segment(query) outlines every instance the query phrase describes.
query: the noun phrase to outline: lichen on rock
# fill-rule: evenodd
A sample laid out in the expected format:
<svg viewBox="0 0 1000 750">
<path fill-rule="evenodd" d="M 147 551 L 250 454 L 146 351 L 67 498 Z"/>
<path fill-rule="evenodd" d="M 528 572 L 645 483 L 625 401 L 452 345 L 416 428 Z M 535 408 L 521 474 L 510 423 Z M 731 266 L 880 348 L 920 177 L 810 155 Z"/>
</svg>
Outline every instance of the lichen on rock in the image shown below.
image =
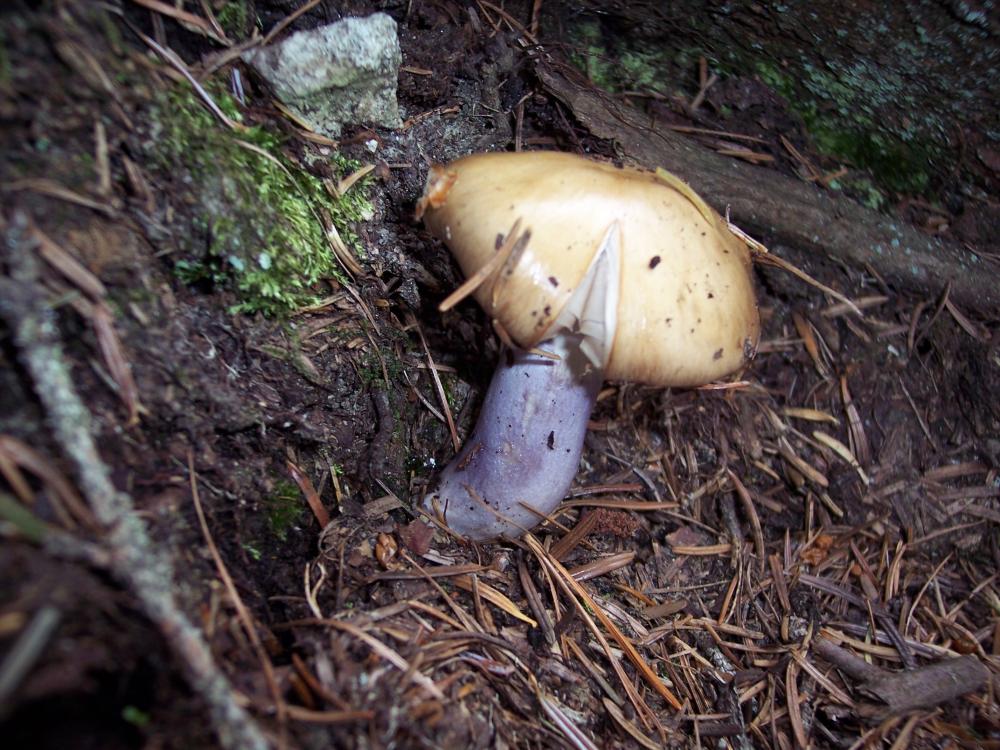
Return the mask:
<svg viewBox="0 0 1000 750">
<path fill-rule="evenodd" d="M 298 32 L 277 43 L 245 53 L 244 58 L 268 83 L 280 99 L 300 118 L 317 132 L 336 139 L 346 124 L 369 124 L 392 128 L 401 127 L 401 121 L 396 95 L 398 70 L 402 61 L 395 20 L 383 13 L 375 13 L 365 18 L 350 18 L 311 30 Z"/>
</svg>

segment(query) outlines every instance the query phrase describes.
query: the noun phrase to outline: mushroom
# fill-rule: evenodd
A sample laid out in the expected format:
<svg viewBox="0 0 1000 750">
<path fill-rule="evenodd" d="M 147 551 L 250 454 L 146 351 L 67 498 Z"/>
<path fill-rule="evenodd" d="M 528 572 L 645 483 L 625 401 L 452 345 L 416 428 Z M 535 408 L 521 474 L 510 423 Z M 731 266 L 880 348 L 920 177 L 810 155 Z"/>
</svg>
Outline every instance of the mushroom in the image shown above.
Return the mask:
<svg viewBox="0 0 1000 750">
<path fill-rule="evenodd" d="M 683 387 L 703 385 L 740 369 L 755 354 L 759 333 L 759 319 L 750 272 L 750 252 L 722 218 L 679 179 L 664 171 L 648 172 L 557 152 L 479 153 L 433 169 L 416 211 L 432 234 L 444 241 L 475 288 L 474 295 L 508 344 L 487 392 L 475 430 L 423 500 L 424 509 L 442 519 L 455 533 L 477 540 L 518 536 L 552 513 L 565 496 L 577 472 L 589 416 L 604 379 Z"/>
</svg>

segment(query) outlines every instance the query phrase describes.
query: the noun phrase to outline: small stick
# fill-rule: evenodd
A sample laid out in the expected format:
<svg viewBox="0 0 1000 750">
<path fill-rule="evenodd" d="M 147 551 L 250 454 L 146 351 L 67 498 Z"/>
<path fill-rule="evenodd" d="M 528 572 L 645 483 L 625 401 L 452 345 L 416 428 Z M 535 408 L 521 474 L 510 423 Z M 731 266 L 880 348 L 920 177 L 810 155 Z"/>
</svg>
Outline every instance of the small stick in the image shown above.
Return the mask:
<svg viewBox="0 0 1000 750">
<path fill-rule="evenodd" d="M 320 0 L 310 0 L 294 11 L 276 24 L 266 35 L 261 43 L 262 47 L 267 45 L 280 33 L 299 17 L 319 4 Z"/>
<path fill-rule="evenodd" d="M 758 570 L 762 575 L 766 556 L 766 553 L 761 524 L 751 496 L 746 488 L 734 472 L 727 468 L 727 472 L 746 513 L 750 520 L 754 543 L 758 557 Z"/>
<path fill-rule="evenodd" d="M 973 655 L 946 660 L 908 671 L 892 672 L 874 666 L 822 636 L 813 642 L 813 649 L 825 660 L 861 682 L 860 690 L 880 701 L 882 705 L 859 705 L 859 713 L 866 718 L 881 720 L 890 716 L 902 714 L 914 709 L 934 707 L 980 688 L 990 676 L 989 670 Z"/>
</svg>

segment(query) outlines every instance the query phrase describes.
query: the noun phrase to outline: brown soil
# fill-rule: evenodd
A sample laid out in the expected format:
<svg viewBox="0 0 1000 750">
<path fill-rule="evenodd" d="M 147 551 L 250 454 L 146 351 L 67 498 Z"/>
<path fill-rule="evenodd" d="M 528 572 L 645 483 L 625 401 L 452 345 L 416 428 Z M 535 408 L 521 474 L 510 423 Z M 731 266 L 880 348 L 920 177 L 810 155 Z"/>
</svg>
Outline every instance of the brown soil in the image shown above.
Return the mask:
<svg viewBox="0 0 1000 750">
<path fill-rule="evenodd" d="M 280 320 L 229 314 L 237 292 L 184 285 L 172 271 L 191 196 L 176 174 L 142 162 L 152 93 L 181 83 L 122 21 L 171 45 L 192 66 L 221 47 L 161 14 L 127 3 L 123 15 L 67 2 L 32 11 L 24 3 L 0 11 L 5 57 L 0 104 L 0 167 L 5 245 L 0 271 L 14 278 L 14 217 L 25 217 L 104 284 L 103 303 L 80 287 L 82 276 L 39 262 L 29 291 L 44 302 L 115 488 L 128 495 L 157 546 L 171 558 L 178 606 L 202 631 L 238 698 L 276 747 L 566 747 L 571 725 L 598 747 L 700 746 L 722 738 L 733 747 L 848 747 L 859 738 L 918 747 L 996 747 L 1000 742 L 996 689 L 1000 648 L 1000 401 L 1000 311 L 977 319 L 951 303 L 945 287 L 920 295 L 889 287 L 863 267 L 817 266 L 818 279 L 866 305 L 863 319 L 787 273 L 757 269 L 764 332 L 759 354 L 736 388 L 674 392 L 611 382 L 599 398 L 574 495 L 585 501 L 535 533 L 541 544 L 464 545 L 416 520 L 414 501 L 453 452 L 449 429 L 431 411 L 451 408 L 460 437 L 467 435 L 499 348 L 483 315 L 470 302 L 443 316 L 435 306 L 461 280 L 445 249 L 411 219 L 429 164 L 477 150 L 546 147 L 614 157 L 615 144 L 595 138 L 537 83 L 522 42 L 530 9 L 508 18 L 491 4 L 417 3 L 394 6 L 404 57 L 398 96 L 409 119 L 401 132 L 354 130 L 343 138 L 345 154 L 371 162 L 363 141 L 379 138 L 374 220 L 357 228 L 368 254 L 350 290 L 330 280 L 324 307 Z M 66 486 L 91 500 L 12 328 L 17 306 L 8 299 L 0 343 L 0 494 L 30 508 L 31 521 L 0 521 L 0 685 L 41 612 L 57 616 L 21 679 L 0 696 L 5 747 L 185 748 L 217 746 L 215 721 L 166 632 L 112 560 L 53 543 L 56 529 L 95 549 L 117 550 L 86 508 L 66 511 Z M 857 677 L 836 669 L 811 648 L 824 637 L 892 672 L 972 653 L 990 677 L 961 699 L 928 691 L 927 706 L 886 717 Z M 659 102 L 661 121 L 742 132 L 768 141 L 786 175 L 804 173 L 778 144 L 784 134 L 816 168 L 829 169 L 781 98 L 749 77 L 725 81 L 710 95 L 714 110 L 693 120 Z M 192 501 L 190 460 L 210 533 L 264 650 L 258 653 L 211 556 Z M 290 151 L 312 148 L 257 89 L 245 116 L 286 134 Z M 959 230 L 968 246 L 990 259 L 987 207 Z M 605 557 L 605 568 L 573 591 L 551 563 L 556 557 L 570 573 Z M 907 199 L 900 218 L 940 232 L 924 202 Z M 322 530 L 292 467 L 308 479 L 332 520 Z M 260 22 L 268 30 L 298 4 L 257 2 Z M 101 188 L 96 121 L 106 129 L 110 183 Z M 340 14 L 317 7 L 294 22 L 293 30 L 335 20 Z M 427 361 L 440 365 L 450 403 L 440 403 Z M 655 676 L 685 707 L 676 711 L 649 680 Z M 614 632 L 629 640 L 648 675 L 624 654 Z M 112 334 L 100 327 L 100 304 L 112 313 Z M 361 2 L 343 4 L 347 15 L 371 10 Z"/>
</svg>

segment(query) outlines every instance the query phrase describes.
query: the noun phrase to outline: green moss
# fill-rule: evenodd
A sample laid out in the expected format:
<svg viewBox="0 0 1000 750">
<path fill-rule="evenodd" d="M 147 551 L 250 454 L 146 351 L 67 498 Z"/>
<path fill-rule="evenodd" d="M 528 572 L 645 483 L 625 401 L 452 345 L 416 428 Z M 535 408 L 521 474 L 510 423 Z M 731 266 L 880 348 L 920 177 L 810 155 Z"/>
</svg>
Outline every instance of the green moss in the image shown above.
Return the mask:
<svg viewBox="0 0 1000 750">
<path fill-rule="evenodd" d="M 610 35 L 605 39 L 600 23 L 595 20 L 586 20 L 572 28 L 571 35 L 575 51 L 571 55 L 571 60 L 583 71 L 594 84 L 608 91 L 635 91 L 667 93 L 665 70 L 666 66 L 666 50 L 647 44 L 638 43 L 626 36 Z"/>
<path fill-rule="evenodd" d="M 834 190 L 843 190 L 849 193 L 866 206 L 874 210 L 882 210 L 888 206 L 888 196 L 868 177 L 863 174 L 848 173 L 844 178 L 830 182 L 829 187 Z"/>
<path fill-rule="evenodd" d="M 282 152 L 280 138 L 258 126 L 236 133 L 219 123 L 187 86 L 174 88 L 159 97 L 152 110 L 153 131 L 149 146 L 151 160 L 172 177 L 185 183 L 191 208 L 185 254 L 174 263 L 177 274 L 187 283 L 208 282 L 238 290 L 240 300 L 230 310 L 279 315 L 318 301 L 314 285 L 323 278 L 343 278 L 323 229 L 322 216 L 329 216 L 347 246 L 357 252 L 360 245 L 351 225 L 372 215 L 366 179 L 354 185 L 343 198 L 333 199 L 319 178 L 303 170 Z M 212 91 L 214 99 L 227 116 L 238 122 L 241 118 L 237 102 L 221 91 Z M 336 154 L 331 160 L 338 175 L 344 177 L 360 165 Z"/>
<path fill-rule="evenodd" d="M 359 376 L 365 385 L 383 388 L 387 387 L 384 376 L 387 374 L 391 383 L 399 382 L 402 378 L 404 366 L 401 360 L 392 354 L 391 350 L 387 347 L 381 347 L 382 360 L 374 352 L 364 357 L 358 367 Z M 383 361 L 385 365 L 385 374 L 382 367 Z"/>
<path fill-rule="evenodd" d="M 572 62 L 583 71 L 594 84 L 602 88 L 608 89 L 612 88 L 613 80 L 608 52 L 603 42 L 600 26 L 596 21 L 588 20 L 575 27 L 573 31 L 574 50 L 570 56 Z"/>
<path fill-rule="evenodd" d="M 216 18 L 228 37 L 238 40 L 247 37 L 251 31 L 254 14 L 248 0 L 228 0 L 216 14 Z"/>
<path fill-rule="evenodd" d="M 304 511 L 304 502 L 299 488 L 292 482 L 285 480 L 278 480 L 271 495 L 265 498 L 263 502 L 269 528 L 274 535 L 282 542 L 287 540 L 288 533 L 300 519 Z"/>
<path fill-rule="evenodd" d="M 459 381 L 456 375 L 448 373 L 439 373 L 439 379 L 447 402 L 453 413 L 458 412 L 462 406 L 458 397 L 455 392 L 456 385 Z"/>
<path fill-rule="evenodd" d="M 124 721 L 140 729 L 144 729 L 149 726 L 151 719 L 150 714 L 133 705 L 127 705 L 122 709 L 121 716 Z"/>
<path fill-rule="evenodd" d="M 856 166 L 869 170 L 890 190 L 921 194 L 929 188 L 933 166 L 945 158 L 943 150 L 931 141 L 918 137 L 916 124 L 900 132 L 890 131 L 879 121 L 878 106 L 892 91 L 902 88 L 902 83 L 863 62 L 838 72 L 836 65 L 820 68 L 805 62 L 802 67 L 806 74 L 801 80 L 789 77 L 777 65 L 759 59 L 754 65 L 761 80 L 782 95 L 803 119 L 817 148 L 826 155 L 846 159 Z M 925 128 L 937 127 L 932 123 L 924 123 Z M 803 97 L 803 88 L 809 95 Z"/>
<path fill-rule="evenodd" d="M 690 95 L 693 81 L 689 80 L 701 56 L 707 59 L 714 71 L 738 77 L 752 71 L 786 98 L 790 108 L 802 117 L 819 151 L 852 164 L 860 178 L 878 186 L 873 193 L 866 185 L 851 186 L 853 175 L 841 186 L 870 204 L 884 202 L 884 193 L 930 194 L 937 176 L 945 173 L 952 157 L 949 137 L 967 102 L 950 103 L 950 108 L 927 106 L 927 90 L 914 76 L 938 57 L 943 39 L 917 27 L 909 40 L 900 37 L 892 42 L 896 63 L 884 64 L 872 56 L 846 56 L 819 59 L 815 49 L 836 45 L 821 34 L 812 38 L 814 46 L 793 47 L 780 41 L 809 27 L 804 12 L 792 13 L 792 7 L 776 6 L 771 10 L 780 23 L 790 23 L 791 32 L 777 35 L 778 42 L 755 38 L 753 31 L 721 32 L 705 25 L 715 22 L 712 13 L 692 18 L 688 29 L 671 37 L 635 22 L 639 14 L 625 14 L 629 21 L 616 20 L 615 13 L 576 16 L 566 27 L 574 62 L 596 85 L 613 92 L 636 90 L 670 95 L 686 81 L 685 94 Z M 859 43 L 874 46 L 888 39 L 886 29 L 876 26 Z M 745 44 L 730 44 L 733 36 L 743 39 Z M 847 30 L 830 32 L 841 39 Z"/>
</svg>

